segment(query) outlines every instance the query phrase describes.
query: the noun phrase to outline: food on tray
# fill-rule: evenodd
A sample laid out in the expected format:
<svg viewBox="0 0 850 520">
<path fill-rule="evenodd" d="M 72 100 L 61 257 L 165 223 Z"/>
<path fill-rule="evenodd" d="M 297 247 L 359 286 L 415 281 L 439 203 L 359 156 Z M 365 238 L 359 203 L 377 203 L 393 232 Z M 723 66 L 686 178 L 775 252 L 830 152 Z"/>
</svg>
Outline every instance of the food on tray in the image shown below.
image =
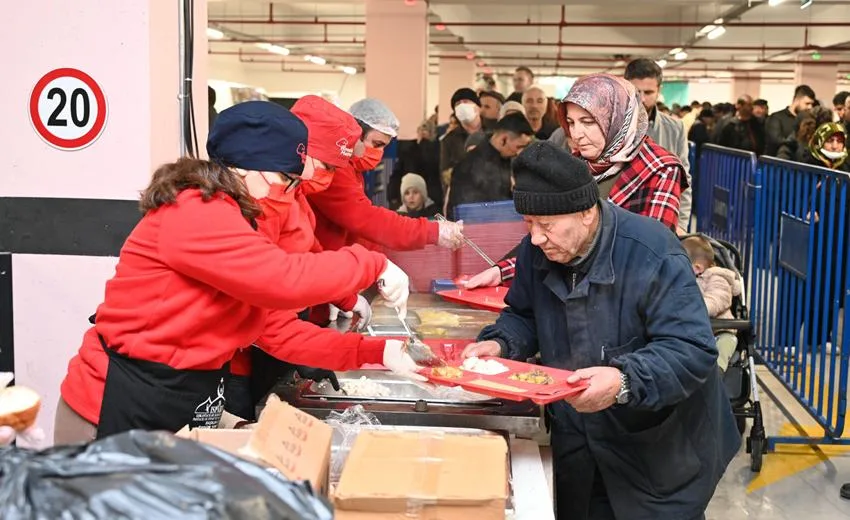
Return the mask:
<svg viewBox="0 0 850 520">
<path fill-rule="evenodd" d="M 460 367 L 465 370 L 485 375 L 495 375 L 503 373 L 509 370 L 506 366 L 493 359 L 485 360 L 475 357 L 466 358 Z"/>
<path fill-rule="evenodd" d="M 554 383 L 553 378 L 545 372 L 539 369 L 535 369 L 529 372 L 519 373 L 511 375 L 508 379 L 541 385 L 549 385 Z"/>
<path fill-rule="evenodd" d="M 21 386 L 13 386 L 0 390 L 0 426 L 9 426 L 18 431 L 22 431 L 28 429 L 34 424 L 40 408 L 41 399 L 38 393 L 31 389 Z"/>
<path fill-rule="evenodd" d="M 392 391 L 386 386 L 369 379 L 363 375 L 359 380 L 352 380 L 344 381 L 341 385 L 342 390 L 350 396 L 369 397 L 389 397 Z"/>
<path fill-rule="evenodd" d="M 524 393 L 527 391 L 524 389 L 508 385 L 487 380 L 480 379 L 469 382 L 470 385 L 476 385 L 480 387 L 489 389 L 509 392 L 514 393 Z"/>
<path fill-rule="evenodd" d="M 442 327 L 422 326 L 417 327 L 417 331 L 420 335 L 430 337 L 443 337 L 448 333 L 448 329 Z"/>
<path fill-rule="evenodd" d="M 415 311 L 421 322 L 419 329 L 421 330 L 422 326 L 429 327 L 459 327 L 461 324 L 461 317 L 456 314 L 444 311 L 425 309 Z"/>
<path fill-rule="evenodd" d="M 434 353 L 428 345 L 415 338 L 411 337 L 405 340 L 404 349 L 418 365 L 431 367 L 444 365 L 445 363 L 438 357 Z"/>
<path fill-rule="evenodd" d="M 439 377 L 448 378 L 460 378 L 463 376 L 463 372 L 460 368 L 448 366 L 442 367 L 436 367 L 432 369 L 432 375 Z"/>
</svg>

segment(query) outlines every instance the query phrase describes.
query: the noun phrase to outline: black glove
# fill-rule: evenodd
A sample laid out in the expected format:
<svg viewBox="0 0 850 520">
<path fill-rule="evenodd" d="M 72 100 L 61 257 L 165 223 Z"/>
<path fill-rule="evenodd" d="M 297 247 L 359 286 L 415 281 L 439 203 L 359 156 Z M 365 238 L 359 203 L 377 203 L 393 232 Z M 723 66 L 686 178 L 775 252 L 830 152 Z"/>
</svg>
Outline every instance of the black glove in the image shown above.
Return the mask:
<svg viewBox="0 0 850 520">
<path fill-rule="evenodd" d="M 296 371 L 301 379 L 308 379 L 316 382 L 320 382 L 324 380 L 328 380 L 335 391 L 340 391 L 340 386 L 336 375 L 333 371 L 322 369 L 303 366 L 298 366 Z"/>
</svg>

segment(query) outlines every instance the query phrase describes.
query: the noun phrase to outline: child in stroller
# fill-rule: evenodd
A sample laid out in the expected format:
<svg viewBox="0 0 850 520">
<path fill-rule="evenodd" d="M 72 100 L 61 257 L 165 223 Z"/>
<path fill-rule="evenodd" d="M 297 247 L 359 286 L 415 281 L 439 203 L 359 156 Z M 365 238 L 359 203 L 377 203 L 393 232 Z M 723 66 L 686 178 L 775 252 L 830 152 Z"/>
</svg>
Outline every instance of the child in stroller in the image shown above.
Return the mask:
<svg viewBox="0 0 850 520">
<path fill-rule="evenodd" d="M 740 295 L 742 291 L 741 282 L 736 272 L 723 266 L 718 266 L 715 261 L 716 253 L 708 239 L 702 236 L 696 235 L 682 239 L 682 245 L 690 258 L 697 282 L 706 304 L 710 318 L 719 319 L 735 319 L 732 312 L 733 298 Z M 719 354 L 717 364 L 724 373 L 737 348 L 738 340 L 736 330 L 718 330 L 715 337 Z"/>
</svg>

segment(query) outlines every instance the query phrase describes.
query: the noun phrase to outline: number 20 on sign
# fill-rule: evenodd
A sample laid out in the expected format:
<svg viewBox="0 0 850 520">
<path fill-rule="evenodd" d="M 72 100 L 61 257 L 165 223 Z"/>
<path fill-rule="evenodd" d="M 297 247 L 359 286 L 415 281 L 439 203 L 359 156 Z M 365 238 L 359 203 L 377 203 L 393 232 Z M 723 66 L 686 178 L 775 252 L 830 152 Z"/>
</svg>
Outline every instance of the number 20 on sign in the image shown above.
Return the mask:
<svg viewBox="0 0 850 520">
<path fill-rule="evenodd" d="M 103 132 L 107 117 L 107 105 L 105 96 L 101 88 L 91 76 L 77 69 L 61 67 L 44 75 L 33 88 L 29 102 L 29 116 L 36 133 L 48 144 L 60 150 L 79 150 L 92 144 Z"/>
</svg>

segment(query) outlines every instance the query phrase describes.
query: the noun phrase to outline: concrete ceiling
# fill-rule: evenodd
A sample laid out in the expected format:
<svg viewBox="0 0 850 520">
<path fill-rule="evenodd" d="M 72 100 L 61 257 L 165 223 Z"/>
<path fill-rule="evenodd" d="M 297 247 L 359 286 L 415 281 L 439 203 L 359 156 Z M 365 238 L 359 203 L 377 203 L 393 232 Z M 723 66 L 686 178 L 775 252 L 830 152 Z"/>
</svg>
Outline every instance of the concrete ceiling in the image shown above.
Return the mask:
<svg viewBox="0 0 850 520">
<path fill-rule="evenodd" d="M 637 57 L 667 58 L 666 77 L 732 77 L 757 71 L 762 78 L 793 78 L 793 61 L 810 60 L 813 52 L 820 53 L 822 62 L 838 62 L 842 75 L 850 73 L 850 0 L 815 0 L 811 7 L 801 11 L 799 0 L 788 0 L 773 8 L 766 1 L 638 0 L 553 0 L 521 5 L 512 0 L 432 0 L 429 4 L 432 73 L 439 58 L 476 60 L 479 72 L 510 73 L 516 66 L 527 65 L 541 75 L 555 74 L 573 76 L 606 70 L 620 70 L 626 60 Z M 365 8 L 363 1 L 265 2 L 254 0 L 221 0 L 209 2 L 210 25 L 223 30 L 230 39 L 210 42 L 210 52 L 261 66 L 275 66 L 298 70 L 319 69 L 303 60 L 303 54 L 320 55 L 335 64 L 364 68 Z M 722 17 L 727 32 L 714 40 L 696 34 L 701 28 Z M 257 48 L 251 41 L 269 41 L 289 48 L 293 55 L 283 58 Z M 688 57 L 677 61 L 667 53 L 676 47 L 685 47 Z"/>
</svg>

